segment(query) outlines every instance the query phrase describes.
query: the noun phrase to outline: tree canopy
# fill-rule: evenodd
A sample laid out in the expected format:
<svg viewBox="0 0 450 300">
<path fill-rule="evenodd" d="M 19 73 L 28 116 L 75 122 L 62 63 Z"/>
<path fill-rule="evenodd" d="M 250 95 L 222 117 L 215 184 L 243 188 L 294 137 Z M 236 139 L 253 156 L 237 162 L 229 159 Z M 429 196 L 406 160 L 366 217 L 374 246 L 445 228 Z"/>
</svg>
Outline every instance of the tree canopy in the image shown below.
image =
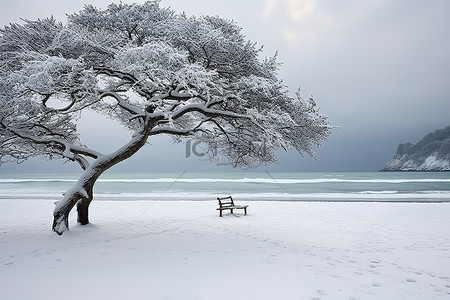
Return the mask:
<svg viewBox="0 0 450 300">
<path fill-rule="evenodd" d="M 277 75 L 279 65 L 276 56 L 260 59 L 261 48 L 246 39 L 237 25 L 232 21 L 210 16 L 190 17 L 159 6 L 159 1 L 150 1 L 143 4 L 111 4 L 103 11 L 89 4 L 80 12 L 68 16 L 67 24 L 56 21 L 53 17 L 35 21 L 25 20 L 23 24 L 11 24 L 0 30 L 0 155 L 1 161 L 22 161 L 35 156 L 42 156 L 52 159 L 59 158 L 77 162 L 84 171 L 78 183 L 58 204 L 55 210 L 54 230 L 61 234 L 66 228 L 68 212 L 75 205 L 89 204 L 92 199 L 92 186 L 103 171 L 131 156 L 143 146 L 151 136 L 162 134 L 172 135 L 177 142 L 187 138 L 201 141 L 210 159 L 237 167 L 249 167 L 276 162 L 277 149 L 295 149 L 301 154 L 314 155 L 314 149 L 331 134 L 332 126 L 328 116 L 319 113 L 313 99 L 302 99 L 298 93 L 291 95 Z M 133 134 L 126 145 L 109 154 L 103 154 L 83 144 L 77 132 L 77 122 L 85 109 L 90 109 L 119 122 Z M 254 144 L 264 143 L 264 152 Z"/>
</svg>

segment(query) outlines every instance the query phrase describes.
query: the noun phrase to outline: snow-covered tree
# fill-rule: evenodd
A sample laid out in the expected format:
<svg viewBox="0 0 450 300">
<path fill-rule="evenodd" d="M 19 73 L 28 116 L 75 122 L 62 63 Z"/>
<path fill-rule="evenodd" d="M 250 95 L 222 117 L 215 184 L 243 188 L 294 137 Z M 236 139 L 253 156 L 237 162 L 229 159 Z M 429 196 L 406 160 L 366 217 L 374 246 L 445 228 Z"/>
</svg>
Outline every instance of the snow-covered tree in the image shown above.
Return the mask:
<svg viewBox="0 0 450 300">
<path fill-rule="evenodd" d="M 34 156 L 63 159 L 77 162 L 84 171 L 77 182 L 56 205 L 54 212 L 53 230 L 61 235 L 68 227 L 68 214 L 76 205 L 80 224 L 88 224 L 88 209 L 93 197 L 93 188 L 96 181 L 104 171 L 135 154 L 153 135 L 172 135 L 177 142 L 189 139 L 202 142 L 209 158 L 218 163 L 227 163 L 237 167 L 249 167 L 276 162 L 276 151 L 293 149 L 314 156 L 313 149 L 330 135 L 332 126 L 327 116 L 318 113 L 314 101 L 302 99 L 298 93 L 292 97 L 277 76 L 278 64 L 275 57 L 260 59 L 261 49 L 246 39 L 234 22 L 216 17 L 190 17 L 159 6 L 159 1 L 149 1 L 142 5 L 112 4 L 104 11 L 89 5 L 77 14 L 69 15 L 67 24 L 63 24 L 52 18 L 9 25 L 0 31 L 0 143 L 1 162 L 12 161 L 20 162 Z M 120 148 L 108 154 L 98 152 L 81 143 L 77 130 L 77 123 L 82 112 L 88 108 L 120 123 L 132 133 L 129 141 Z M 265 147 L 254 147 L 259 143 Z"/>
</svg>

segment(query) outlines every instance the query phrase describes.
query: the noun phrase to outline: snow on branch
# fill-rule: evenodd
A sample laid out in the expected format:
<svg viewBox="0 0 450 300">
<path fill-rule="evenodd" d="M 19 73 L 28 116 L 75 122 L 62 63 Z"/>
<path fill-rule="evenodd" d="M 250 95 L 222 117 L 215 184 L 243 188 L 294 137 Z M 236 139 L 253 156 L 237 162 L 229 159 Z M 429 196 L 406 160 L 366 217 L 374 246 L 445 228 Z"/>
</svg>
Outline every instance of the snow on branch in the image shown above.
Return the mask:
<svg viewBox="0 0 450 300">
<path fill-rule="evenodd" d="M 294 150 L 314 156 L 314 148 L 320 145 L 331 133 L 333 126 L 326 115 L 319 114 L 315 101 L 311 98 L 304 100 L 297 91 L 293 98 L 278 77 L 277 55 L 260 59 L 261 49 L 255 42 L 248 41 L 236 23 L 217 17 L 189 17 L 161 7 L 159 1 L 149 1 L 142 4 L 111 4 L 104 11 L 89 5 L 78 13 L 69 15 L 67 24 L 58 23 L 53 18 L 26 22 L 22 25 L 12 24 L 0 30 L 0 95 L 2 100 L 0 119 L 1 155 L 5 158 L 9 154 L 20 160 L 35 155 L 64 158 L 76 161 L 85 169 L 89 163 L 86 158 L 97 160 L 102 154 L 81 146 L 76 125 L 83 110 L 91 109 L 118 122 L 143 139 L 156 134 L 169 134 L 173 136 L 198 139 L 211 149 L 217 162 L 241 166 L 275 162 L 277 149 Z M 265 143 L 265 151 L 253 151 L 255 144 Z"/>
<path fill-rule="evenodd" d="M 120 107 L 132 114 L 141 117 L 145 116 L 145 113 L 137 107 L 129 104 L 125 100 L 119 93 L 111 91 L 98 91 L 101 93 L 100 97 L 101 99 L 109 96 L 115 99 Z"/>
</svg>

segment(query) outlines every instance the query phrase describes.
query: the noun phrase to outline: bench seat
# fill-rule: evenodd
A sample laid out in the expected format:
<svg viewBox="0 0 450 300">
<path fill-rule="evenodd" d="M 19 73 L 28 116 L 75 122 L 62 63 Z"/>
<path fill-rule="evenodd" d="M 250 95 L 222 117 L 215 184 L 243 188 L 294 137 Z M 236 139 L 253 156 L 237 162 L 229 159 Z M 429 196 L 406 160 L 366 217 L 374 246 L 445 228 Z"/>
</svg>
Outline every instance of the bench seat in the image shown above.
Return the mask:
<svg viewBox="0 0 450 300">
<path fill-rule="evenodd" d="M 215 209 L 218 210 L 219 210 L 219 216 L 222 217 L 222 211 L 225 210 L 230 210 L 233 215 L 233 209 L 243 209 L 244 211 L 244 215 L 247 215 L 247 209 L 248 205 L 235 205 L 232 197 L 230 196 L 226 197 L 224 197 L 222 198 L 218 197 L 217 199 L 219 202 L 219 208 Z"/>
</svg>

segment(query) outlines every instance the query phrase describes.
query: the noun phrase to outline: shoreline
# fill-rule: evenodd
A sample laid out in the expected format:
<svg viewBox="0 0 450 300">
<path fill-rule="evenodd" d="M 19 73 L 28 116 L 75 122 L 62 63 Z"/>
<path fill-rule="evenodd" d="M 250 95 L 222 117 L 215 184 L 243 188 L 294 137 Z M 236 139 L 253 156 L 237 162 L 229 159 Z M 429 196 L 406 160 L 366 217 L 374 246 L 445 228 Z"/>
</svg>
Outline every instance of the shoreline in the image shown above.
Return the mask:
<svg viewBox="0 0 450 300">
<path fill-rule="evenodd" d="M 426 198 L 417 198 L 406 195 L 399 198 L 368 198 L 364 199 L 360 198 L 349 199 L 345 199 L 345 197 L 329 198 L 309 197 L 314 199 L 299 199 L 285 198 L 282 199 L 262 197 L 257 199 L 253 198 L 240 197 L 240 195 L 232 194 L 237 204 L 241 202 L 277 202 L 300 203 L 402 203 L 406 204 L 423 203 L 450 203 L 450 198 L 445 197 L 441 198 L 432 197 Z M 199 198 L 193 197 L 181 198 L 169 196 L 165 197 L 156 196 L 152 198 L 145 196 L 142 197 L 136 196 L 131 197 L 118 195 L 112 197 L 110 196 L 98 196 L 94 194 L 94 198 L 93 202 L 201 202 L 212 202 L 217 203 L 216 196 Z M 45 197 L 39 198 L 34 195 L 17 197 L 5 196 L 0 196 L 0 201 L 49 201 L 53 202 L 58 201 L 63 197 Z M 220 195 L 224 197 L 229 195 Z M 303 197 L 308 198 L 308 196 Z"/>
</svg>

